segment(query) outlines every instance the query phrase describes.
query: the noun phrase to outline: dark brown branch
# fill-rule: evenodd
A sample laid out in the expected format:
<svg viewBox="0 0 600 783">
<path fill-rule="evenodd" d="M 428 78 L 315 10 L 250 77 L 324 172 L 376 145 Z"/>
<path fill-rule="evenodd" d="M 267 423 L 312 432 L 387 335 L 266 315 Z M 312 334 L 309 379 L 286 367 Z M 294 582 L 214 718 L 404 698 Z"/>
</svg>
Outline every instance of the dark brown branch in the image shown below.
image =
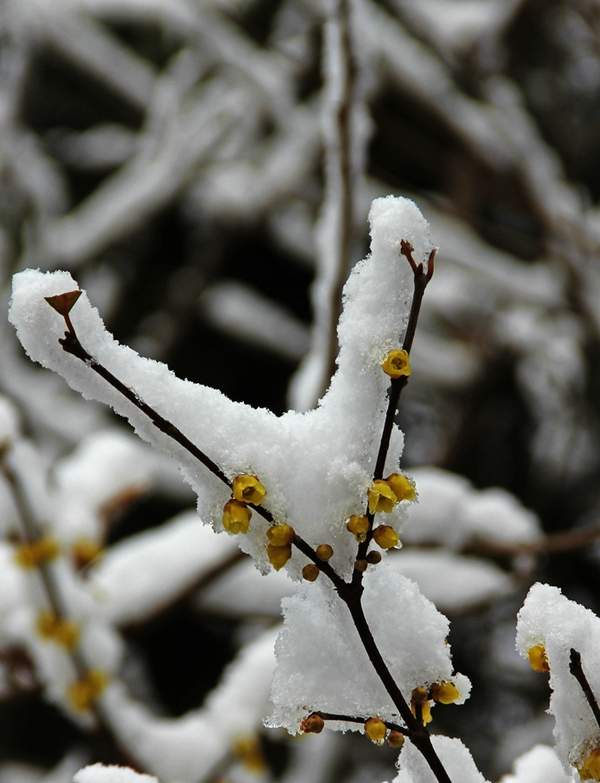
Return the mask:
<svg viewBox="0 0 600 783">
<path fill-rule="evenodd" d="M 368 718 L 362 717 L 356 717 L 340 714 L 319 711 L 315 711 L 315 714 L 319 715 L 324 721 L 334 721 L 347 722 L 359 724 L 364 724 Z M 410 735 L 409 730 L 405 727 L 389 721 L 382 720 L 386 727 L 392 731 L 396 731 L 406 736 Z"/>
<path fill-rule="evenodd" d="M 600 710 L 599 705 L 583 670 L 580 653 L 571 647 L 570 654 L 569 670 L 578 682 L 582 690 L 599 727 L 600 727 Z"/>
</svg>

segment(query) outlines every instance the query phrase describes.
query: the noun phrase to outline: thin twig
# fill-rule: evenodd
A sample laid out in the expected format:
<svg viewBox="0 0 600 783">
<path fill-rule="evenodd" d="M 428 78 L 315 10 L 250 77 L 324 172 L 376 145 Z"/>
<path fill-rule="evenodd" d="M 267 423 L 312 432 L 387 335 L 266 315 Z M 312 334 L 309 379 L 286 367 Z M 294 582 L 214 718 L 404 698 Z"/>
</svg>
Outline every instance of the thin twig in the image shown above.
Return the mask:
<svg viewBox="0 0 600 783">
<path fill-rule="evenodd" d="M 434 248 L 429 255 L 426 270 L 422 262 L 417 264 L 413 256 L 413 249 L 409 242 L 402 240 L 401 245 L 401 252 L 411 267 L 413 274 L 413 294 L 410 312 L 402 347 L 407 353 L 411 351 L 417 326 L 422 302 L 425 290 L 433 275 L 435 266 L 436 249 Z M 382 479 L 388 453 L 393 425 L 401 394 L 408 382 L 408 376 L 402 376 L 391 380 L 388 392 L 388 404 L 385 417 L 373 476 L 373 480 Z M 365 560 L 372 537 L 374 514 L 368 513 L 369 528 L 364 542 L 359 545 L 357 555 L 357 560 Z M 362 583 L 362 573 L 356 569 L 353 576 L 353 583 L 358 586 Z"/>
<path fill-rule="evenodd" d="M 577 680 L 582 690 L 599 727 L 600 727 L 600 709 L 598 703 L 585 674 L 583 670 L 580 653 L 571 647 L 570 656 L 569 671 Z"/>
<path fill-rule="evenodd" d="M 359 724 L 364 724 L 368 718 L 360 717 L 355 717 L 346 715 L 319 711 L 315 711 L 315 714 L 319 715 L 324 721 L 334 721 L 347 722 Z M 386 727 L 392 731 L 396 731 L 406 736 L 410 734 L 409 730 L 405 727 L 389 721 L 382 720 Z"/>
</svg>

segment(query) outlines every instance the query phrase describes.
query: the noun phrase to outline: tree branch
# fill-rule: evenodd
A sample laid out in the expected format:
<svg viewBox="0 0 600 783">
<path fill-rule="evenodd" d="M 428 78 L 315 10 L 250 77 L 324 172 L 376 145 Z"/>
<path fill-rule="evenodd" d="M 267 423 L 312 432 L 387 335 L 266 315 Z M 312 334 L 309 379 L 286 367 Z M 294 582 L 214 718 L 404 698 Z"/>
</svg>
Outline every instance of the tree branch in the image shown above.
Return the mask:
<svg viewBox="0 0 600 783">
<path fill-rule="evenodd" d="M 582 690 L 599 727 L 600 727 L 600 709 L 598 703 L 585 674 L 583 670 L 580 653 L 571 647 L 570 654 L 569 670 L 578 682 Z"/>
</svg>

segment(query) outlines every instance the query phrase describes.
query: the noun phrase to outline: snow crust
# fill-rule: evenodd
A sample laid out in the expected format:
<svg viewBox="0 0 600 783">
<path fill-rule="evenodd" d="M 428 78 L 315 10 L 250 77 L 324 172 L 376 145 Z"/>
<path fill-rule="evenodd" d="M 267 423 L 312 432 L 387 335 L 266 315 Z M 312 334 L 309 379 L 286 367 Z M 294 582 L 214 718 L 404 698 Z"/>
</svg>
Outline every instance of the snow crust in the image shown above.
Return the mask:
<svg viewBox="0 0 600 783">
<path fill-rule="evenodd" d="M 77 772 L 73 778 L 73 783 L 158 783 L 157 778 L 144 774 L 138 773 L 128 768 L 112 765 L 108 766 L 101 764 L 94 764 L 84 768 Z"/>
<path fill-rule="evenodd" d="M 382 424 L 388 379 L 378 366 L 386 352 L 399 342 L 407 320 L 412 282 L 410 270 L 398 253 L 401 239 L 412 242 L 417 259 L 426 255 L 432 247 L 427 223 L 414 203 L 405 198 L 389 197 L 374 200 L 370 213 L 372 254 L 356 266 L 344 289 L 344 309 L 338 328 L 340 347 L 338 370 L 318 408 L 305 414 L 290 412 L 280 416 L 231 401 L 218 391 L 177 378 L 165 365 L 139 356 L 132 350 L 119 344 L 105 329 L 101 319 L 84 292 L 70 314 L 82 344 L 92 355 L 203 449 L 231 477 L 243 472 L 256 473 L 268 489 L 265 505 L 278 521 L 289 521 L 310 544 L 330 543 L 335 551 L 332 563 L 345 577 L 351 573 L 356 545 L 343 524 L 347 516 L 363 512 Z M 185 451 L 153 426 L 148 419 L 81 361 L 63 351 L 58 342 L 65 330 L 62 318 L 44 302 L 44 297 L 75 290 L 78 286 L 69 273 L 27 270 L 15 276 L 9 317 L 25 350 L 33 360 L 61 374 L 82 395 L 108 404 L 129 421 L 140 436 L 172 456 L 198 496 L 198 512 L 220 530 L 222 509 L 230 491 Z M 254 557 L 260 570 L 269 570 L 265 550 L 265 522 L 255 512 L 249 533 L 240 539 L 240 546 Z M 403 434 L 395 427 L 385 472 L 397 470 L 403 446 Z M 298 577 L 306 558 L 295 552 L 287 567 L 290 574 Z M 405 512 L 400 508 L 386 516 L 386 523 L 399 528 Z"/>
<path fill-rule="evenodd" d="M 438 735 L 432 737 L 432 743 L 439 757 L 451 780 L 457 783 L 488 783 L 477 768 L 470 752 L 462 742 L 458 739 Z M 392 783 L 436 783 L 436 779 L 425 759 L 417 749 L 410 741 L 406 741 L 401 752 L 398 764 L 401 771 Z"/>
<path fill-rule="evenodd" d="M 554 749 L 545 745 L 537 745 L 515 760 L 513 773 L 502 777 L 499 783 L 574 783 L 574 777 L 566 773 Z"/>
<path fill-rule="evenodd" d="M 544 646 L 550 670 L 549 681 L 551 692 L 549 711 L 555 721 L 554 733 L 557 753 L 565 769 L 578 763 L 589 750 L 599 744 L 598 727 L 581 688 L 569 670 L 570 649 L 574 649 L 580 653 L 583 670 L 594 694 L 600 694 L 600 619 L 591 611 L 565 597 L 559 589 L 542 583 L 536 583 L 530 590 L 518 614 L 516 644 L 518 652 L 526 659 L 530 648 L 540 643 Z"/>
<path fill-rule="evenodd" d="M 297 595 L 283 599 L 284 626 L 276 642 L 277 665 L 271 695 L 273 709 L 267 725 L 284 727 L 292 734 L 297 733 L 301 718 L 313 711 L 327 711 L 367 717 L 374 715 L 397 722 L 402 720 L 374 670 L 361 643 L 348 611 L 328 583 L 319 580 L 300 589 Z M 454 673 L 448 643 L 449 622 L 419 591 L 415 584 L 399 574 L 388 560 L 365 574 L 363 601 L 364 611 L 379 649 L 402 693 L 409 699 L 413 688 L 444 680 L 452 680 L 461 692 L 461 704 L 470 694 L 470 682 L 464 675 Z M 356 730 L 356 725 L 327 723 L 328 727 Z"/>
</svg>

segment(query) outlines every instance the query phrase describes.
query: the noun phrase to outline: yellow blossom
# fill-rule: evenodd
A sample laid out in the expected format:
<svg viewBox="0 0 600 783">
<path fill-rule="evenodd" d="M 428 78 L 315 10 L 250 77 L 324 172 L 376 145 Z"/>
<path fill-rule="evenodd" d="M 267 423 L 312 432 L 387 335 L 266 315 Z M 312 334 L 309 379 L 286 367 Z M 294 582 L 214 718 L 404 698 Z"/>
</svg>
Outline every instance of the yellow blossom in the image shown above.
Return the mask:
<svg viewBox="0 0 600 783">
<path fill-rule="evenodd" d="M 78 624 L 72 620 L 60 618 L 51 611 L 43 611 L 37 616 L 36 627 L 39 634 L 42 638 L 52 641 L 66 649 L 71 650 L 77 645 L 80 635 L 80 629 Z"/>
<path fill-rule="evenodd" d="M 408 352 L 402 348 L 389 351 L 381 364 L 381 366 L 385 373 L 394 379 L 402 377 L 409 377 L 411 374 L 411 366 Z"/>
<path fill-rule="evenodd" d="M 26 569 L 34 568 L 43 563 L 53 559 L 58 555 L 59 549 L 57 541 L 53 538 L 49 536 L 45 536 L 29 543 L 23 544 L 18 547 L 15 552 L 15 559 L 18 565 Z"/>
<path fill-rule="evenodd" d="M 278 571 L 284 566 L 291 557 L 291 544 L 280 546 L 269 544 L 267 547 L 267 553 L 269 561 L 274 568 Z"/>
<path fill-rule="evenodd" d="M 276 547 L 281 547 L 286 546 L 292 543 L 294 536 L 294 531 L 293 527 L 286 523 L 283 523 L 274 525 L 267 530 L 267 537 L 270 544 Z"/>
<path fill-rule="evenodd" d="M 591 780 L 596 781 L 600 781 L 600 748 L 595 748 L 590 751 L 576 767 L 578 771 L 582 781 Z"/>
<path fill-rule="evenodd" d="M 366 540 L 367 533 L 369 529 L 369 522 L 367 516 L 352 515 L 348 520 L 346 524 L 347 530 L 353 534 L 360 543 Z"/>
<path fill-rule="evenodd" d="M 365 721 L 365 732 L 369 739 L 375 744 L 380 745 L 385 741 L 387 730 L 385 723 L 379 717 L 372 717 Z"/>
<path fill-rule="evenodd" d="M 442 704 L 451 704 L 457 701 L 460 697 L 460 693 L 456 686 L 451 681 L 441 681 L 441 682 L 433 684 L 430 689 L 430 694 L 433 700 Z"/>
<path fill-rule="evenodd" d="M 405 500 L 412 501 L 416 500 L 416 491 L 414 481 L 405 475 L 397 473 L 391 473 L 385 480 L 389 485 L 399 501 Z"/>
<path fill-rule="evenodd" d="M 544 645 L 542 644 L 537 644 L 528 649 L 528 657 L 531 668 L 535 671 L 540 672 L 549 672 L 549 665 Z"/>
<path fill-rule="evenodd" d="M 223 528 L 230 534 L 242 534 L 248 532 L 251 515 L 251 511 L 248 508 L 245 503 L 232 499 L 225 504 L 223 512 Z"/>
<path fill-rule="evenodd" d="M 317 546 L 315 553 L 319 560 L 324 561 L 328 561 L 333 555 L 333 548 L 328 544 L 322 544 Z"/>
<path fill-rule="evenodd" d="M 258 738 L 253 736 L 244 736 L 236 739 L 233 744 L 232 748 L 234 755 L 238 757 L 245 768 L 250 772 L 258 774 L 264 772 L 266 765 L 265 761 Z"/>
<path fill-rule="evenodd" d="M 386 525 L 380 525 L 373 530 L 373 538 L 378 545 L 383 549 L 387 549 L 395 547 L 399 541 L 398 533 L 390 526 Z"/>
<path fill-rule="evenodd" d="M 256 504 L 260 504 L 266 495 L 266 490 L 264 486 L 260 481 L 257 476 L 248 474 L 241 474 L 234 478 L 232 486 L 232 492 L 234 499 L 248 503 Z"/>
<path fill-rule="evenodd" d="M 73 708 L 78 711 L 84 711 L 90 708 L 93 702 L 102 694 L 108 683 L 108 677 L 103 671 L 95 669 L 89 670 L 85 676 L 73 682 L 69 687 L 67 691 L 68 700 Z"/>
<path fill-rule="evenodd" d="M 421 705 L 421 712 L 422 722 L 424 726 L 430 723 L 432 719 L 431 708 L 431 704 L 429 697 L 428 690 L 423 687 L 418 687 L 413 690 L 411 697 L 411 711 L 416 717 L 417 711 L 417 705 Z"/>
<path fill-rule="evenodd" d="M 396 495 L 390 485 L 384 480 L 380 479 L 374 481 L 368 491 L 368 499 L 369 513 L 374 514 L 380 512 L 391 512 L 398 500 Z"/>
</svg>

